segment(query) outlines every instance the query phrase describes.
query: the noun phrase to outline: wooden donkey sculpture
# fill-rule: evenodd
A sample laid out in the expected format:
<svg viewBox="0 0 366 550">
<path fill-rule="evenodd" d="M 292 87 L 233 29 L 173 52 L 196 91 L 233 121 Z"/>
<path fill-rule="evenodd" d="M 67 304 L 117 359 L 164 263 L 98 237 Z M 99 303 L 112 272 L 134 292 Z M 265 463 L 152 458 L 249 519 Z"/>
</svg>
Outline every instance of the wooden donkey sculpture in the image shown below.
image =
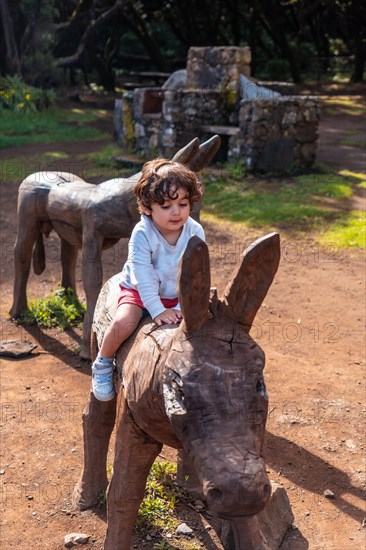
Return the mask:
<svg viewBox="0 0 366 550">
<path fill-rule="evenodd" d="M 191 238 L 181 261 L 179 280 L 179 299 L 184 319 L 180 325 L 166 325 L 158 327 L 148 318 L 136 332 L 121 347 L 117 355 L 117 365 L 120 376 L 123 369 L 123 390 L 119 390 L 116 441 L 113 475 L 107 493 L 108 523 L 105 550 L 129 550 L 131 535 L 144 492 L 148 472 L 163 444 L 184 449 L 192 460 L 202 487 L 204 497 L 212 511 L 232 523 L 236 549 L 263 550 L 268 547 L 260 532 L 256 515 L 266 505 L 271 489 L 261 452 L 267 414 L 268 400 L 263 377 L 264 353 L 249 334 L 253 320 L 271 284 L 279 263 L 280 251 L 278 234 L 273 233 L 256 241 L 244 252 L 241 262 L 219 300 L 215 291 L 210 299 L 210 268 L 207 245 L 197 237 Z M 115 422 L 116 400 L 105 403 L 97 402 L 92 393 L 83 417 L 84 439 L 84 469 L 73 495 L 74 507 L 84 509 L 94 504 L 100 494 L 107 486 L 106 461 L 109 439 Z M 100 344 L 104 333 L 115 311 L 119 275 L 106 282 L 98 299 L 93 324 L 95 340 Z"/>
<path fill-rule="evenodd" d="M 27 307 L 27 297 L 26 290 L 33 250 L 33 267 L 36 274 L 41 274 L 45 268 L 45 258 L 43 235 L 48 236 L 53 229 L 61 238 L 62 287 L 76 290 L 75 273 L 78 249 L 82 249 L 82 277 L 87 306 L 83 327 L 81 357 L 90 359 L 90 333 L 95 304 L 102 285 L 102 250 L 111 247 L 121 239 L 129 237 L 133 228 L 139 219 L 133 188 L 139 178 L 139 173 L 127 179 L 118 178 L 104 182 L 98 185 L 89 184 L 76 175 L 65 172 L 55 172 L 45 171 L 29 175 L 19 187 L 17 216 L 18 224 L 14 255 L 15 273 L 13 303 L 9 313 L 14 318 L 20 316 Z M 187 165 L 194 171 L 199 171 L 210 162 L 220 146 L 220 136 L 214 137 L 200 145 L 197 137 L 175 154 L 173 159 Z"/>
</svg>

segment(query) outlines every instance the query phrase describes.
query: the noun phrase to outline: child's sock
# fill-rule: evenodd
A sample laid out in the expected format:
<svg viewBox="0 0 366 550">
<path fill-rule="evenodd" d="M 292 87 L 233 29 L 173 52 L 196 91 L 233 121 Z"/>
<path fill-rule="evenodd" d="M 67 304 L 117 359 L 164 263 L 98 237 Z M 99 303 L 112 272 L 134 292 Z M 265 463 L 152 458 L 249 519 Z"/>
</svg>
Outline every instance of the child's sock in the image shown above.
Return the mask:
<svg viewBox="0 0 366 550">
<path fill-rule="evenodd" d="M 113 357 L 109 358 L 104 357 L 99 354 L 92 365 L 92 390 L 97 400 L 104 401 L 108 401 L 114 398 L 115 392 L 113 378 Z"/>
<path fill-rule="evenodd" d="M 104 368 L 112 367 L 114 357 L 104 357 L 99 352 L 93 364 L 94 367 L 99 369 Z"/>
</svg>

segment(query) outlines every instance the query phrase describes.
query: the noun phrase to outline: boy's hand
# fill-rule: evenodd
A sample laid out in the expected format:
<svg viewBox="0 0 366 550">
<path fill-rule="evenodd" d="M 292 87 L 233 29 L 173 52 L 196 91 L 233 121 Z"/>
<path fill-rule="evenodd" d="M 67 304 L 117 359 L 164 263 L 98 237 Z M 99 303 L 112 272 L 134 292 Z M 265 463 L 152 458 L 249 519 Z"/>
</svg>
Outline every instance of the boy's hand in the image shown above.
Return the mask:
<svg viewBox="0 0 366 550">
<path fill-rule="evenodd" d="M 166 310 L 157 316 L 154 320 L 158 326 L 160 326 L 164 324 L 177 324 L 181 321 L 182 317 L 182 314 L 180 310 L 172 309 L 166 309 Z"/>
</svg>

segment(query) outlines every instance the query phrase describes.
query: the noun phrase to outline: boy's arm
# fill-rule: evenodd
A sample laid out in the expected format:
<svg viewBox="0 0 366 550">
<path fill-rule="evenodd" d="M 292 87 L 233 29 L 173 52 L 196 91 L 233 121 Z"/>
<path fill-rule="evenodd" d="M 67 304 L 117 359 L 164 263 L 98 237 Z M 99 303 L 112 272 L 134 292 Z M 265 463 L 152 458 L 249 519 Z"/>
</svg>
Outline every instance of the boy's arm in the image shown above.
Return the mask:
<svg viewBox="0 0 366 550">
<path fill-rule="evenodd" d="M 144 305 L 154 320 L 160 314 L 166 310 L 160 299 L 159 292 L 159 278 L 157 273 L 152 264 L 152 251 L 149 243 L 143 232 L 136 232 L 129 244 L 128 264 L 131 282 L 137 289 Z"/>
</svg>

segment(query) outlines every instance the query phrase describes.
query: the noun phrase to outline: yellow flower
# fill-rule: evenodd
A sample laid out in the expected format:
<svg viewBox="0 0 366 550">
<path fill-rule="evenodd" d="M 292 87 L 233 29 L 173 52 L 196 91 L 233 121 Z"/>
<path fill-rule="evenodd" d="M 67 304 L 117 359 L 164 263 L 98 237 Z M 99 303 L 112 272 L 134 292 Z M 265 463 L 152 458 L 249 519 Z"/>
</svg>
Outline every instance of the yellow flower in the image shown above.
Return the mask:
<svg viewBox="0 0 366 550">
<path fill-rule="evenodd" d="M 31 96 L 28 92 L 26 95 L 25 93 L 25 100 L 28 101 L 30 100 Z"/>
<path fill-rule="evenodd" d="M 17 103 L 17 108 L 22 109 L 24 107 L 24 103 L 19 103 L 18 105 Z"/>
</svg>

